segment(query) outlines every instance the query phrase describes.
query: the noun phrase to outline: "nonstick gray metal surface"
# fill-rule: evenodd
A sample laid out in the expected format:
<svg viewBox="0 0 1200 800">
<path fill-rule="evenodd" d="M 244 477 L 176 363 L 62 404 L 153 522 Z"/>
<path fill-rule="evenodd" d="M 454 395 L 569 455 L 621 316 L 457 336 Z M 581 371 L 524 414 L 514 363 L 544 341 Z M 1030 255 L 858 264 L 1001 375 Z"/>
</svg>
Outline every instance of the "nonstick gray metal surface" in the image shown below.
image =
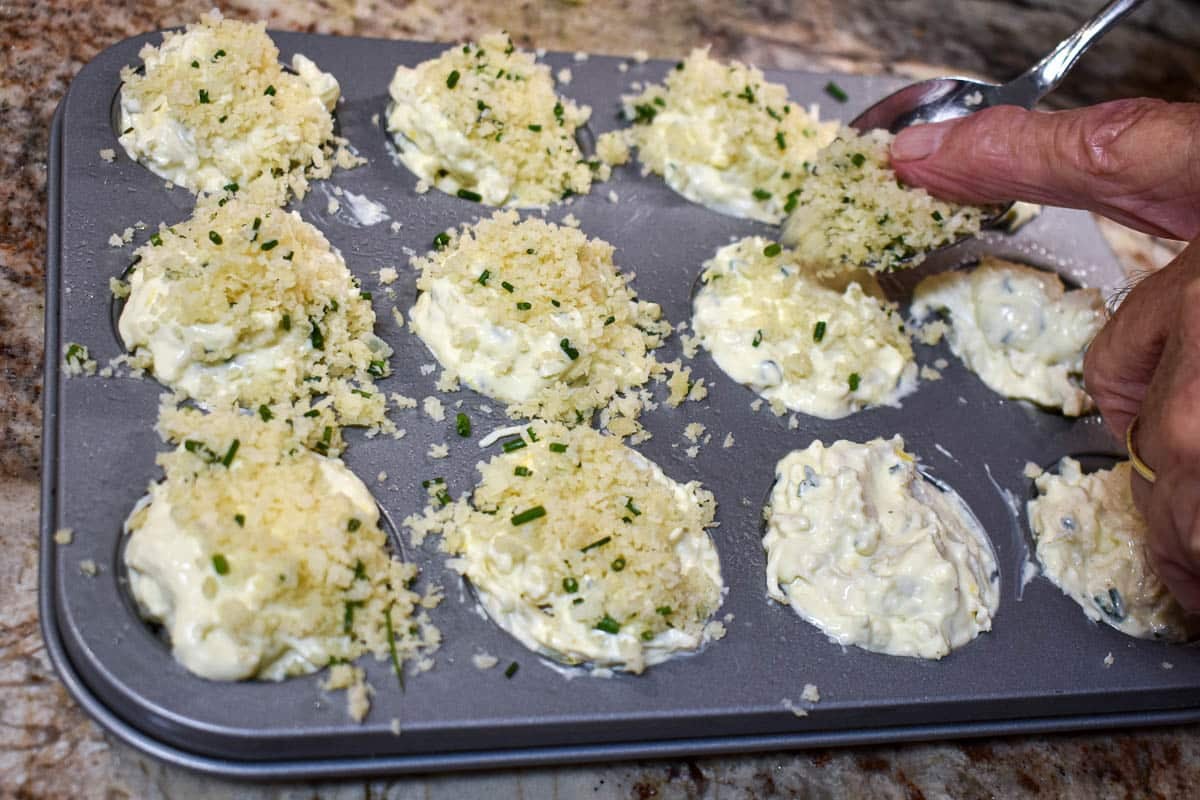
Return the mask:
<svg viewBox="0 0 1200 800">
<path fill-rule="evenodd" d="M 410 678 L 402 693 L 386 662 L 362 661 L 377 692 L 364 725 L 348 720 L 342 695 L 323 695 L 317 676 L 277 683 L 211 683 L 188 674 L 137 615 L 120 576 L 121 522 L 158 473 L 153 457 L 162 446 L 152 429 L 161 387 L 149 378 L 66 378 L 59 373 L 64 343 L 85 343 L 102 363 L 122 351 L 112 325 L 108 281 L 128 268 L 132 249 L 107 246 L 110 234 L 143 220 L 135 246 L 158 224 L 188 217 L 194 199 L 126 158 L 117 141 L 110 116 L 120 75 L 151 34 L 117 44 L 81 70 L 59 110 L 51 145 L 41 600 L 48 648 L 74 697 L 116 734 L 157 756 L 198 769 L 252 777 L 301 776 L 543 763 L 1170 722 L 1200 718 L 1200 656 L 1195 649 L 1132 639 L 1088 621 L 1078 607 L 1042 577 L 1021 588 L 1029 544 L 1022 506 L 1032 487 L 1021 471 L 1027 460 L 1049 466 L 1063 455 L 1120 452 L 1096 417 L 1075 421 L 994 395 L 941 346 L 916 348 L 922 364 L 947 356 L 943 380 L 925 383 L 898 408 L 875 408 L 836 422 L 800 416 L 798 428 L 750 405 L 755 395 L 726 378 L 703 352 L 691 364 L 712 387 L 706 401 L 650 411 L 643 420 L 655 437 L 637 448 L 677 480 L 701 480 L 719 499 L 715 540 L 730 593 L 718 616 L 732 614 L 727 636 L 696 655 L 655 666 L 642 676 L 567 677 L 481 617 L 432 541 L 403 551 L 422 568 L 423 580 L 445 584 L 447 598 L 432 615 L 446 638 L 433 671 Z M 938 662 L 890 657 L 838 646 L 766 595 L 761 512 L 778 458 L 817 439 L 865 439 L 901 433 L 932 476 L 955 487 L 984 525 L 997 551 L 1003 597 L 992 631 Z M 383 388 L 422 398 L 437 392 L 418 366 L 435 361 L 421 342 L 391 319 L 391 304 L 406 312 L 416 294 L 405 248 L 424 252 L 438 231 L 489 214 L 490 209 L 434 191 L 418 196 L 413 176 L 394 162 L 382 124 L 392 71 L 436 55 L 445 45 L 275 33 L 285 61 L 300 50 L 342 81 L 339 128 L 370 164 L 336 174 L 294 207 L 326 233 L 375 299 L 379 334 L 397 350 Z M 690 294 L 703 261 L 733 236 L 775 233 L 767 226 L 717 215 L 686 201 L 633 165 L 548 217 L 577 216 L 585 233 L 613 242 L 619 267 L 638 274 L 633 286 L 675 323 L 689 319 Z M 399 442 L 349 431 L 345 462 L 368 483 L 384 510 L 396 521 L 424 505 L 421 479 L 444 475 L 455 496 L 473 487 L 481 435 L 508 423 L 495 402 L 465 390 L 442 400 L 461 403 L 475 427 L 470 441 L 416 411 L 392 414 L 409 435 Z M 1087 214 L 1049 209 L 1016 235 L 993 234 L 934 255 L 920 273 L 956 267 L 984 253 L 1013 257 L 1110 291 L 1122 282 L 1121 270 Z M 575 75 L 562 93 L 592 106 L 594 134 L 616 127 L 617 96 L 633 81 L 659 80 L 671 63 L 649 62 L 618 71 L 620 59 L 549 54 L 544 60 Z M 820 103 L 824 115 L 847 119 L 898 84 L 892 79 L 774 72 L 800 103 Z M 326 213 L 333 185 L 379 201 L 402 227 L 356 227 Z M 808 683 L 817 684 L 823 700 L 800 719 L 782 706 Z M 714 437 L 695 459 L 686 458 L 683 428 L 702 421 Z M 888 291 L 905 306 L 917 273 L 888 278 Z M 470 658 L 482 650 L 500 657 L 500 667 L 480 672 Z M 389 265 L 401 271 L 392 298 L 376 272 Z M 832 76 L 851 98 L 841 105 L 821 90 Z M 433 462 L 424 455 L 434 441 L 450 444 L 450 458 Z M 52 533 L 64 525 L 76 531 L 72 545 L 55 546 Z M 80 574 L 85 558 L 100 566 L 98 576 Z M 673 359 L 680 347 L 674 338 L 660 354 Z M 118 151 L 112 165 L 99 158 L 102 147 Z M 507 680 L 503 668 L 515 660 L 521 669 Z M 736 446 L 719 446 L 730 431 Z"/>
</svg>

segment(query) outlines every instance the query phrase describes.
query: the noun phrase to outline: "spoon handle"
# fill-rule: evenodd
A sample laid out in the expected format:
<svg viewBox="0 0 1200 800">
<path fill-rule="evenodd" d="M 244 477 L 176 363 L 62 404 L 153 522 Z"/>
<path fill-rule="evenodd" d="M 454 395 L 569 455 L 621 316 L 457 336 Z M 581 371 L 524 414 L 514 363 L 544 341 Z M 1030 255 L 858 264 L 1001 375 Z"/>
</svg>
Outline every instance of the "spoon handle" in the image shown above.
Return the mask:
<svg viewBox="0 0 1200 800">
<path fill-rule="evenodd" d="M 1146 1 L 1144 0 L 1113 0 L 1102 9 L 1037 63 L 1020 76 L 998 88 L 993 104 L 1010 104 L 1030 108 L 1043 97 L 1058 86 L 1082 54 L 1122 19 Z"/>
</svg>

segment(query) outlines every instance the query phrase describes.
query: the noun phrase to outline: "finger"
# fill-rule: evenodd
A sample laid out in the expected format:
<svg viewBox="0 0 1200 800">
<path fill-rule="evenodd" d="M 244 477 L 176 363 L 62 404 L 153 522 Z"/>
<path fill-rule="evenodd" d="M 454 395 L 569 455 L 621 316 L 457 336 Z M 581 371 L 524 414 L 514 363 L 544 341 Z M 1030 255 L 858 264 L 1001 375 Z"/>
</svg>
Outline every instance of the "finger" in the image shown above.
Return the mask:
<svg viewBox="0 0 1200 800">
<path fill-rule="evenodd" d="M 1200 519 L 1197 515 L 1200 497 L 1200 485 L 1194 476 L 1187 476 L 1182 483 L 1168 474 L 1153 485 L 1148 517 L 1149 537 L 1147 545 L 1151 568 L 1184 609 L 1192 613 L 1200 612 Z M 1135 475 L 1134 479 L 1148 486 L 1140 477 Z"/>
<path fill-rule="evenodd" d="M 1113 316 L 1100 331 L 1089 346 L 1084 358 L 1084 382 L 1114 436 L 1122 441 L 1126 430 L 1139 410 L 1159 362 L 1177 310 L 1180 288 L 1191 275 L 1200 275 L 1200 245 L 1189 247 L 1171 264 L 1141 281 L 1131 290 Z"/>
<path fill-rule="evenodd" d="M 1091 210 L 1152 235 L 1190 240 L 1200 234 L 1200 104 L 1174 104 L 1148 99 L 1118 100 L 1078 110 L 1051 113 L 1027 111 L 1013 106 L 994 107 L 957 120 L 909 127 L 897 135 L 891 150 L 892 167 L 903 182 L 924 187 L 935 195 L 973 204 L 1018 200 Z"/>
</svg>

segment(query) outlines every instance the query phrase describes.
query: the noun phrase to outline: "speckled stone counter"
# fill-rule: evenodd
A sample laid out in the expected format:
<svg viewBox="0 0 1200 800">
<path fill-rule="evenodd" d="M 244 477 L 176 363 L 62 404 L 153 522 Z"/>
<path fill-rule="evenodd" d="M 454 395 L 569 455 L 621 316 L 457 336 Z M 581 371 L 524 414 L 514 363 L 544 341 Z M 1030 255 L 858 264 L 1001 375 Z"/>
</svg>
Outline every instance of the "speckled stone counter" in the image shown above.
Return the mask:
<svg viewBox="0 0 1200 800">
<path fill-rule="evenodd" d="M 0 2 L 0 437 L 0 797 L 493 797 L 805 797 L 1188 796 L 1200 785 L 1200 727 L 730 757 L 301 785 L 251 786 L 200 776 L 160 764 L 107 737 L 77 708 L 57 679 L 43 651 L 36 613 L 38 473 L 45 226 L 46 152 L 51 115 L 75 72 L 99 51 L 127 36 L 192 20 L 212 4 L 204 1 Z M 218 3 L 229 16 L 268 19 L 272 27 L 328 33 L 452 40 L 504 26 L 522 45 L 608 53 L 646 52 L 672 58 L 708 42 L 715 54 L 769 66 L 928 75 L 962 71 L 1003 78 L 1021 69 L 1068 32 L 1081 14 L 1070 0 L 936 2 L 932 0 L 809 0 L 549 0 L 541 2 L 330 0 L 308 4 L 271 0 L 239 0 Z M 1053 99 L 1062 106 L 1142 93 L 1181 100 L 1200 100 L 1200 6 L 1192 2 L 1159 0 L 1101 43 Z M 1130 271 L 1159 267 L 1178 249 L 1171 244 L 1152 241 L 1109 224 L 1104 230 Z"/>
</svg>

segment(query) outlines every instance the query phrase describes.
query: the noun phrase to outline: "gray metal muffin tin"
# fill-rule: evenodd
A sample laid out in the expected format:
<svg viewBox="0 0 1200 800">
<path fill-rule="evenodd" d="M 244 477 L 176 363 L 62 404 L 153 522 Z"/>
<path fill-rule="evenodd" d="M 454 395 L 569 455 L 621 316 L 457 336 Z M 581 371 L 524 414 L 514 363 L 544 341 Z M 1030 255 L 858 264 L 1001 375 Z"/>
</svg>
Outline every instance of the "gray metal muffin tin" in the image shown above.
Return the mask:
<svg viewBox="0 0 1200 800">
<path fill-rule="evenodd" d="M 701 754 L 1200 720 L 1200 658 L 1194 649 L 1129 638 L 1087 620 L 1076 605 L 1042 577 L 1020 588 L 1029 542 L 1022 507 L 1032 488 L 1021 469 L 1028 460 L 1047 466 L 1063 455 L 1120 452 L 1096 417 L 1072 420 L 996 396 L 941 346 L 916 348 L 921 364 L 948 357 L 943 381 L 926 382 L 898 408 L 875 408 L 835 422 L 800 416 L 798 428 L 750 405 L 755 395 L 726 378 L 703 352 L 690 363 L 712 388 L 706 401 L 652 411 L 643 420 L 655 437 L 637 448 L 677 480 L 701 480 L 718 498 L 716 541 L 729 594 L 718 616 L 733 614 L 726 637 L 698 654 L 657 666 L 640 676 L 567 678 L 482 617 L 432 542 L 402 549 L 448 596 L 432 614 L 445 639 L 435 670 L 409 679 L 402 694 L 386 662 L 362 661 L 377 692 L 364 725 L 349 721 L 342 694 L 324 695 L 315 676 L 278 683 L 212 683 L 188 674 L 137 615 L 121 576 L 122 520 L 158 473 L 153 457 L 162 446 L 152 429 L 160 387 L 151 379 L 66 378 L 59 370 L 64 343 L 83 342 L 102 363 L 119 353 L 107 281 L 128 268 L 132 247 L 109 247 L 109 234 L 144 220 L 134 245 L 144 242 L 157 223 L 187 218 L 194 199 L 125 157 L 110 119 L 122 65 L 132 64 L 152 33 L 116 44 L 83 68 L 57 111 L 50 148 L 41 585 L 41 609 L 48 651 L 75 699 L 116 736 L 164 760 L 215 773 L 261 778 L 361 774 Z M 840 648 L 766 594 L 761 512 L 778 458 L 815 440 L 864 439 L 901 433 L 932 476 L 956 488 L 985 526 L 999 555 L 1002 595 L 993 630 L 937 663 Z M 491 210 L 435 191 L 418 196 L 413 175 L 394 163 L 382 123 L 392 70 L 436 55 L 444 45 L 275 32 L 284 60 L 302 51 L 342 82 L 339 129 L 370 163 L 326 181 L 380 201 L 403 227 L 354 227 L 326 214 L 327 196 L 319 186 L 296 208 L 325 232 L 375 299 L 379 334 L 397 350 L 384 388 L 420 398 L 437 392 L 417 367 L 434 360 L 419 340 L 391 319 L 392 302 L 407 312 L 416 290 L 403 248 L 425 251 L 436 233 Z M 675 323 L 689 319 L 690 295 L 703 261 L 733 236 L 775 233 L 767 226 L 717 215 L 687 202 L 633 164 L 548 217 L 577 216 L 585 232 L 615 244 L 617 265 L 638 274 L 633 286 Z M 467 391 L 443 398 L 451 408 L 460 399 L 475 428 L 469 441 L 417 411 L 392 414 L 408 434 L 402 441 L 350 432 L 346 461 L 371 487 L 384 510 L 397 521 L 423 506 L 422 478 L 445 476 L 455 496 L 472 488 L 481 435 L 506 423 L 497 403 Z M 993 233 L 932 257 L 921 272 L 958 267 L 984 252 L 1021 259 L 1110 291 L 1122 282 L 1121 270 L 1088 215 L 1079 212 L 1049 210 L 1014 236 Z M 592 132 L 615 128 L 618 96 L 632 81 L 659 81 L 671 63 L 650 62 L 619 71 L 621 59 L 548 54 L 549 65 L 570 68 L 575 78 L 561 92 L 593 107 Z M 898 84 L 894 79 L 776 72 L 798 102 L 819 102 L 825 115 L 847 119 Z M 682 429 L 690 421 L 704 422 L 713 438 L 694 460 L 686 457 Z M 818 685 L 823 700 L 803 719 L 784 709 L 783 698 L 797 701 L 806 682 Z M 400 268 L 393 301 L 375 275 L 385 265 Z M 903 305 L 918 273 L 885 281 Z M 470 658 L 483 650 L 499 657 L 499 667 L 480 672 Z M 430 443 L 446 441 L 451 457 L 433 462 L 424 455 Z M 832 77 L 851 98 L 841 105 L 821 90 Z M 63 525 L 76 531 L 72 545 L 55 545 L 52 533 Z M 84 558 L 100 566 L 94 578 L 80 574 Z M 675 358 L 680 345 L 674 337 L 659 356 Z M 102 161 L 101 148 L 117 150 L 116 163 Z M 727 431 L 737 439 L 731 450 L 720 447 Z M 509 680 L 503 670 L 514 660 L 521 669 Z"/>
</svg>

